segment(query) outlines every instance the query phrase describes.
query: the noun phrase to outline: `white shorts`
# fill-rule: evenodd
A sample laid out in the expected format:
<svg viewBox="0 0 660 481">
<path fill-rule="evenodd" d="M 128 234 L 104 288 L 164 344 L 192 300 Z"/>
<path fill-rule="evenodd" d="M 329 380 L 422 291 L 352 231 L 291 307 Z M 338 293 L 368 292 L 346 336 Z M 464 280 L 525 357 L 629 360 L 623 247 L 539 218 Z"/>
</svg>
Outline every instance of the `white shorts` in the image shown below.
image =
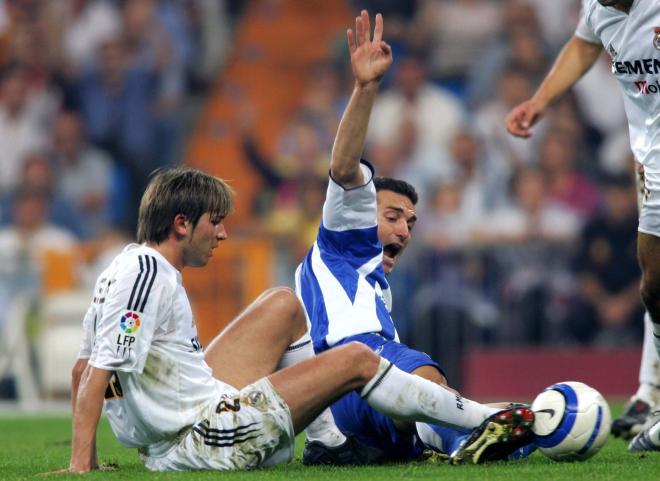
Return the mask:
<svg viewBox="0 0 660 481">
<path fill-rule="evenodd" d="M 643 182 L 644 188 L 641 192 L 641 204 L 638 231 L 655 236 L 660 237 L 660 173 L 643 172 Z"/>
<path fill-rule="evenodd" d="M 157 449 L 148 448 L 140 450 L 140 457 L 148 469 L 155 471 L 217 470 L 244 470 L 259 467 L 271 466 L 290 461 L 294 454 L 295 436 L 289 408 L 268 379 L 264 378 L 244 388 L 235 395 L 224 395 L 217 401 L 202 408 L 200 412 L 200 421 L 184 432 L 169 446 L 158 445 Z"/>
</svg>

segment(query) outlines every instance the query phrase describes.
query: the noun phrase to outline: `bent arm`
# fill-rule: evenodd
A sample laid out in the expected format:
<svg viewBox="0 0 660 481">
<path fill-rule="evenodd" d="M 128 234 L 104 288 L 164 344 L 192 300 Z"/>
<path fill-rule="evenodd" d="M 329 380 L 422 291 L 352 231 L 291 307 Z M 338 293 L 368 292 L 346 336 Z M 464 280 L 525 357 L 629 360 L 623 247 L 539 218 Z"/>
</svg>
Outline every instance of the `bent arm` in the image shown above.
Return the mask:
<svg viewBox="0 0 660 481">
<path fill-rule="evenodd" d="M 555 61 L 550 71 L 532 98 L 543 106 L 547 107 L 560 97 L 580 79 L 595 63 L 602 50 L 602 45 L 588 42 L 574 35 L 564 47 Z"/>
<path fill-rule="evenodd" d="M 582 77 L 595 63 L 602 50 L 602 45 L 588 42 L 574 35 L 564 47 L 555 61 L 550 71 L 532 98 L 516 106 L 508 115 L 506 121 L 507 130 L 513 135 L 521 137 L 529 137 L 531 133 L 531 127 L 542 117 L 549 106 L 558 99 Z"/>
<path fill-rule="evenodd" d="M 83 372 L 75 398 L 75 405 L 73 415 L 73 435 L 71 460 L 69 469 L 71 472 L 84 473 L 97 468 L 95 439 L 96 431 L 102 410 L 105 391 L 111 376 L 111 372 L 88 365 Z"/>
</svg>

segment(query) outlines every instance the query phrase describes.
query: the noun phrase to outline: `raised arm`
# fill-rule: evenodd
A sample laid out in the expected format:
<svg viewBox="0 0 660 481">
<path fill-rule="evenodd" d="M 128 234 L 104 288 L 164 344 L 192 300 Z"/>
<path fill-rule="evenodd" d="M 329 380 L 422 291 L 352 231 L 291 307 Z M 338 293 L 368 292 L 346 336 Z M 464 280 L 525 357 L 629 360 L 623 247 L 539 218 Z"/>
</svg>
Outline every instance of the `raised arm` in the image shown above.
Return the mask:
<svg viewBox="0 0 660 481">
<path fill-rule="evenodd" d="M 341 120 L 333 147 L 330 170 L 334 180 L 347 189 L 363 184 L 364 180 L 359 167 L 359 161 L 363 151 L 369 118 L 380 81 L 392 62 L 392 54 L 390 46 L 382 40 L 383 28 L 383 19 L 381 14 L 376 15 L 374 32 L 372 40 L 368 12 L 364 9 L 356 20 L 355 32 L 348 28 L 347 36 L 352 68 L 355 79 L 354 90 Z"/>
<path fill-rule="evenodd" d="M 542 117 L 549 106 L 577 82 L 595 63 L 602 50 L 602 45 L 588 42 L 574 35 L 561 51 L 552 68 L 532 98 L 516 106 L 509 114 L 506 119 L 507 130 L 514 136 L 523 137 L 531 137 L 531 127 Z"/>
</svg>

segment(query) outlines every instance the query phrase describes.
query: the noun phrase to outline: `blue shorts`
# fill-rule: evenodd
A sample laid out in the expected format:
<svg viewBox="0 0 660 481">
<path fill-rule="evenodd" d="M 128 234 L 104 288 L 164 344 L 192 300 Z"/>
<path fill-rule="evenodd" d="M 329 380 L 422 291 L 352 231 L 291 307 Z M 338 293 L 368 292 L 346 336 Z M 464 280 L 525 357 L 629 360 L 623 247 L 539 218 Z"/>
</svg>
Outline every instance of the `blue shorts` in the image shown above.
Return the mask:
<svg viewBox="0 0 660 481">
<path fill-rule="evenodd" d="M 331 409 L 337 425 L 342 432 L 354 434 L 362 443 L 383 450 L 390 461 L 406 461 L 418 458 L 422 454 L 424 446 L 415 433 L 402 433 L 396 429 L 392 419 L 375 410 L 365 402 L 357 392 L 353 391 L 332 404 Z M 422 366 L 434 366 L 440 373 L 445 374 L 441 367 L 426 354 L 422 352 L 414 350 L 399 342 L 387 340 L 378 334 L 370 333 L 353 336 L 345 339 L 338 345 L 354 341 L 360 342 L 368 346 L 375 352 L 392 363 L 405 372 L 409 373 Z"/>
</svg>

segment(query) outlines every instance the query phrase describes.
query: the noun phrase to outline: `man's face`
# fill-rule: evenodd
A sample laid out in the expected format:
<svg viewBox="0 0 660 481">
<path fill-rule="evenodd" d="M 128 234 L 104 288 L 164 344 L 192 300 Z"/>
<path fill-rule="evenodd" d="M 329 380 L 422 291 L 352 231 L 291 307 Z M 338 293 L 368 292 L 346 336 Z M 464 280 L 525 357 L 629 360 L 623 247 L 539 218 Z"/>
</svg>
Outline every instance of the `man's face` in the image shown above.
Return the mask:
<svg viewBox="0 0 660 481">
<path fill-rule="evenodd" d="M 220 241 L 227 239 L 227 234 L 222 217 L 206 213 L 200 217 L 196 226 L 189 225 L 189 231 L 183 247 L 183 258 L 185 266 L 196 267 L 201 267 L 206 265 L 213 254 L 213 250 L 217 247 Z"/>
<path fill-rule="evenodd" d="M 383 247 L 383 267 L 386 274 L 390 274 L 410 239 L 412 229 L 417 219 L 413 204 L 407 196 L 387 190 L 382 190 L 377 193 L 378 227 L 378 237 Z"/>
</svg>

